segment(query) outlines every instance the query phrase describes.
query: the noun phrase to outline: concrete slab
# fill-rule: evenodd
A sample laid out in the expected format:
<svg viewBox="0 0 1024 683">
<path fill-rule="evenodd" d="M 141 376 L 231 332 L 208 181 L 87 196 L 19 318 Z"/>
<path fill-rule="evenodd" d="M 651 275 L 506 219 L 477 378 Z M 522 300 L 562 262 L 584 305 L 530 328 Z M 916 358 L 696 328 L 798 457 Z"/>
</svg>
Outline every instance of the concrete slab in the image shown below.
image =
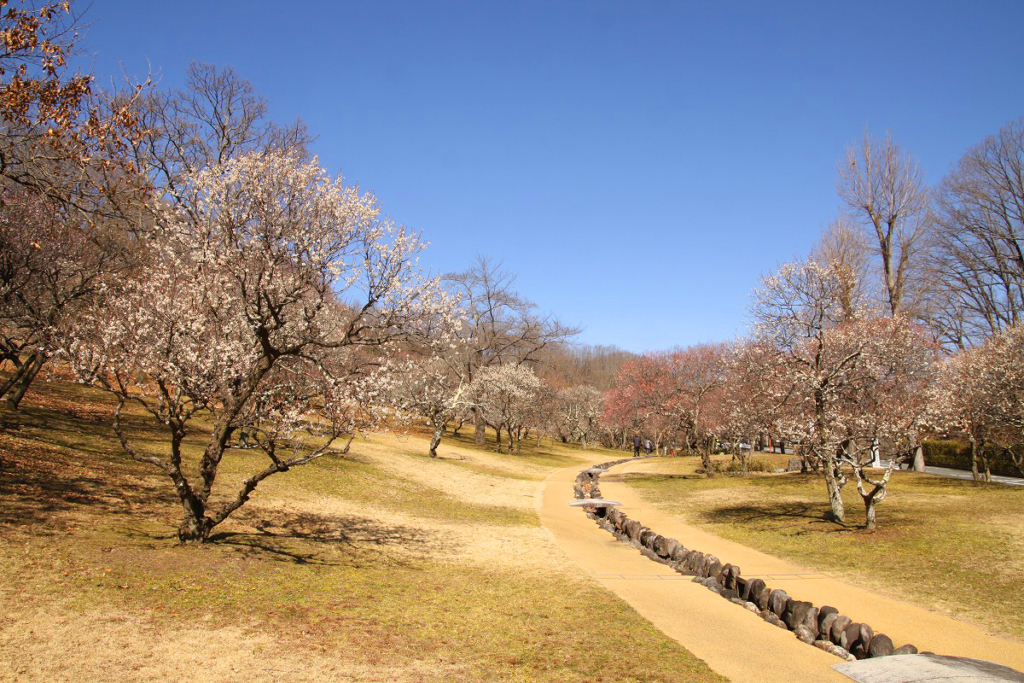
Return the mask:
<svg viewBox="0 0 1024 683">
<path fill-rule="evenodd" d="M 892 656 L 838 664 L 834 668 L 858 683 L 918 683 L 948 681 L 958 683 L 1024 683 L 1024 673 L 986 660 L 930 654 Z"/>
<path fill-rule="evenodd" d="M 601 498 L 586 498 L 584 499 L 579 499 L 569 502 L 569 506 L 581 507 L 585 506 L 600 507 L 612 507 L 622 505 L 618 502 Z"/>
</svg>

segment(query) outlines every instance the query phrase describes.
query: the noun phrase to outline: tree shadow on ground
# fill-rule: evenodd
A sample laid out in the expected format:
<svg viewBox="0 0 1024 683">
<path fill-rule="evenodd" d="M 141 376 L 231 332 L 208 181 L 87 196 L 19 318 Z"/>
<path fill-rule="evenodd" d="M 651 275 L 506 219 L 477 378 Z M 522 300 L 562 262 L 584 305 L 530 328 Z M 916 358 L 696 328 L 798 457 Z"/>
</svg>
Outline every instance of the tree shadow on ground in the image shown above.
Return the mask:
<svg viewBox="0 0 1024 683">
<path fill-rule="evenodd" d="M 833 533 L 842 534 L 856 531 L 856 527 L 835 522 L 830 518 L 828 506 L 804 502 L 781 502 L 762 505 L 751 504 L 720 507 L 700 512 L 697 519 L 702 522 L 761 528 L 770 525 L 776 527 L 780 525 L 780 520 L 785 520 L 782 525 L 792 528 L 797 536 L 806 534 Z"/>
<path fill-rule="evenodd" d="M 373 564 L 379 565 L 379 550 L 390 548 L 401 549 L 408 556 L 422 555 L 439 546 L 443 540 L 438 533 L 406 525 L 387 524 L 375 519 L 351 515 L 323 515 L 312 513 L 259 513 L 260 519 L 247 521 L 255 531 L 225 531 L 212 534 L 209 542 L 237 547 L 251 553 L 299 564 L 317 564 L 324 565 L 341 564 L 358 566 L 364 552 L 373 554 Z M 392 555 L 389 560 L 397 564 L 408 564 L 408 561 Z"/>
<path fill-rule="evenodd" d="M 705 475 L 696 473 L 668 474 L 651 474 L 639 472 L 625 472 L 602 475 L 602 479 L 606 477 L 610 480 L 624 481 L 626 482 L 635 481 L 639 481 L 655 483 L 667 481 L 692 480 L 706 480 Z"/>
<path fill-rule="evenodd" d="M 111 454 L 108 449 L 95 447 L 91 450 L 63 444 L 58 440 L 41 440 L 26 432 L 0 433 L 0 521 L 0 525 L 29 526 L 44 534 L 51 532 L 59 517 L 66 513 L 85 512 L 107 516 L 131 516 L 140 506 L 151 509 L 175 504 L 173 493 L 159 481 L 158 475 L 140 476 L 139 467 Z M 75 427 L 65 427 L 71 432 Z"/>
</svg>

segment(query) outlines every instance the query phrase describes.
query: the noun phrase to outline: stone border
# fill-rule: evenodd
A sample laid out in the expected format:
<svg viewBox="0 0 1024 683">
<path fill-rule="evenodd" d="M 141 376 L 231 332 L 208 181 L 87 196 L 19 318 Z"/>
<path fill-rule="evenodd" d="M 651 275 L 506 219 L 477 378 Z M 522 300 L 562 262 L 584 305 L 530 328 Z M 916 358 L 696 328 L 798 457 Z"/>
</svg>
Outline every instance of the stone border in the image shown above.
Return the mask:
<svg viewBox="0 0 1024 683">
<path fill-rule="evenodd" d="M 874 632 L 869 625 L 854 621 L 831 606 L 816 607 L 812 603 L 791 598 L 783 589 L 772 589 L 760 578 L 749 579 L 742 577 L 738 566 L 722 562 L 713 555 L 686 548 L 676 539 L 663 537 L 637 521 L 629 518 L 619 510 L 605 506 L 584 507 L 587 516 L 622 542 L 633 546 L 650 559 L 669 566 L 682 575 L 694 576 L 693 581 L 754 613 L 773 625 L 792 631 L 798 639 L 848 661 L 892 655 L 918 654 L 917 648 L 909 643 L 897 648 L 886 634 Z M 575 480 L 574 491 L 577 499 L 600 499 L 599 476 L 610 467 L 639 458 L 625 458 L 604 463 L 581 471 Z"/>
</svg>

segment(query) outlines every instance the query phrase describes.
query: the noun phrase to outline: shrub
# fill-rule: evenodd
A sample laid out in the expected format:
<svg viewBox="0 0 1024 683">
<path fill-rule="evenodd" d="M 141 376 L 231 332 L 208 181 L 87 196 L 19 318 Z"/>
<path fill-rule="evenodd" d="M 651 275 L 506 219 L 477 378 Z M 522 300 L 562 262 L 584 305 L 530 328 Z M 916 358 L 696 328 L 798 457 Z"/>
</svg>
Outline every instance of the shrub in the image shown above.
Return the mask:
<svg viewBox="0 0 1024 683">
<path fill-rule="evenodd" d="M 925 460 L 927 465 L 957 469 L 970 471 L 971 467 L 971 450 L 969 444 L 956 440 L 927 440 L 922 442 Z M 1007 454 L 1000 449 L 986 449 L 990 459 L 990 469 L 993 474 L 1018 477 L 1022 474 Z"/>
<path fill-rule="evenodd" d="M 738 459 L 734 459 L 729 461 L 715 461 L 713 464 L 714 472 L 729 475 L 738 475 L 743 473 L 742 462 Z M 747 472 L 774 472 L 775 468 L 769 461 L 761 459 L 754 459 L 752 458 L 748 460 L 747 467 Z M 701 474 L 705 471 L 700 468 L 696 471 Z"/>
</svg>

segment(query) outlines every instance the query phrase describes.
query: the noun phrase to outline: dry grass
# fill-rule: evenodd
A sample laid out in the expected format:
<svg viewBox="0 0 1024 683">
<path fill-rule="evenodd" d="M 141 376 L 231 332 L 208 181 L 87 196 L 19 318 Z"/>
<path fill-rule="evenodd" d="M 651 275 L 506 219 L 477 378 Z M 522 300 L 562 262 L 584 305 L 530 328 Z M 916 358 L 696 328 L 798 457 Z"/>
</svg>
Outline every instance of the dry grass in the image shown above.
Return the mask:
<svg viewBox="0 0 1024 683">
<path fill-rule="evenodd" d="M 112 406 L 103 395 L 71 385 L 49 384 L 28 395 L 22 413 L 3 415 L 9 427 L 0 433 L 0 571 L 6 580 L 0 588 L 0 679 L 22 681 L 408 681 L 708 681 L 721 679 L 568 563 L 539 523 L 533 506 L 536 486 L 548 473 L 580 460 L 571 449 L 548 447 L 517 457 L 473 449 L 464 438 L 444 441 L 438 460 L 426 457 L 426 441 L 416 436 L 383 435 L 355 443 L 349 457 L 325 459 L 266 481 L 248 504 L 203 547 L 181 547 L 174 542 L 178 505 L 163 475 L 124 458 L 108 427 Z M 239 480 L 259 464 L 255 451 L 233 451 L 224 466 L 224 481 Z M 131 417 L 131 428 L 153 451 L 161 447 L 161 434 L 139 416 Z M 198 452 L 199 440 L 188 445 L 191 458 Z"/>
<path fill-rule="evenodd" d="M 908 472 L 894 472 L 887 499 L 877 507 L 879 527 L 874 533 L 863 529 L 863 505 L 853 483 L 843 488 L 848 524 L 843 526 L 825 520 L 828 507 L 823 478 L 812 475 L 789 474 L 707 479 L 695 475 L 696 459 L 686 458 L 665 462 L 660 476 L 629 476 L 626 481 L 658 507 L 681 516 L 720 535 L 771 554 L 852 579 L 875 590 L 981 625 L 994 632 L 1024 641 L 1024 595 L 1019 587 L 1024 571 L 1024 488 L 941 478 Z"/>
</svg>

